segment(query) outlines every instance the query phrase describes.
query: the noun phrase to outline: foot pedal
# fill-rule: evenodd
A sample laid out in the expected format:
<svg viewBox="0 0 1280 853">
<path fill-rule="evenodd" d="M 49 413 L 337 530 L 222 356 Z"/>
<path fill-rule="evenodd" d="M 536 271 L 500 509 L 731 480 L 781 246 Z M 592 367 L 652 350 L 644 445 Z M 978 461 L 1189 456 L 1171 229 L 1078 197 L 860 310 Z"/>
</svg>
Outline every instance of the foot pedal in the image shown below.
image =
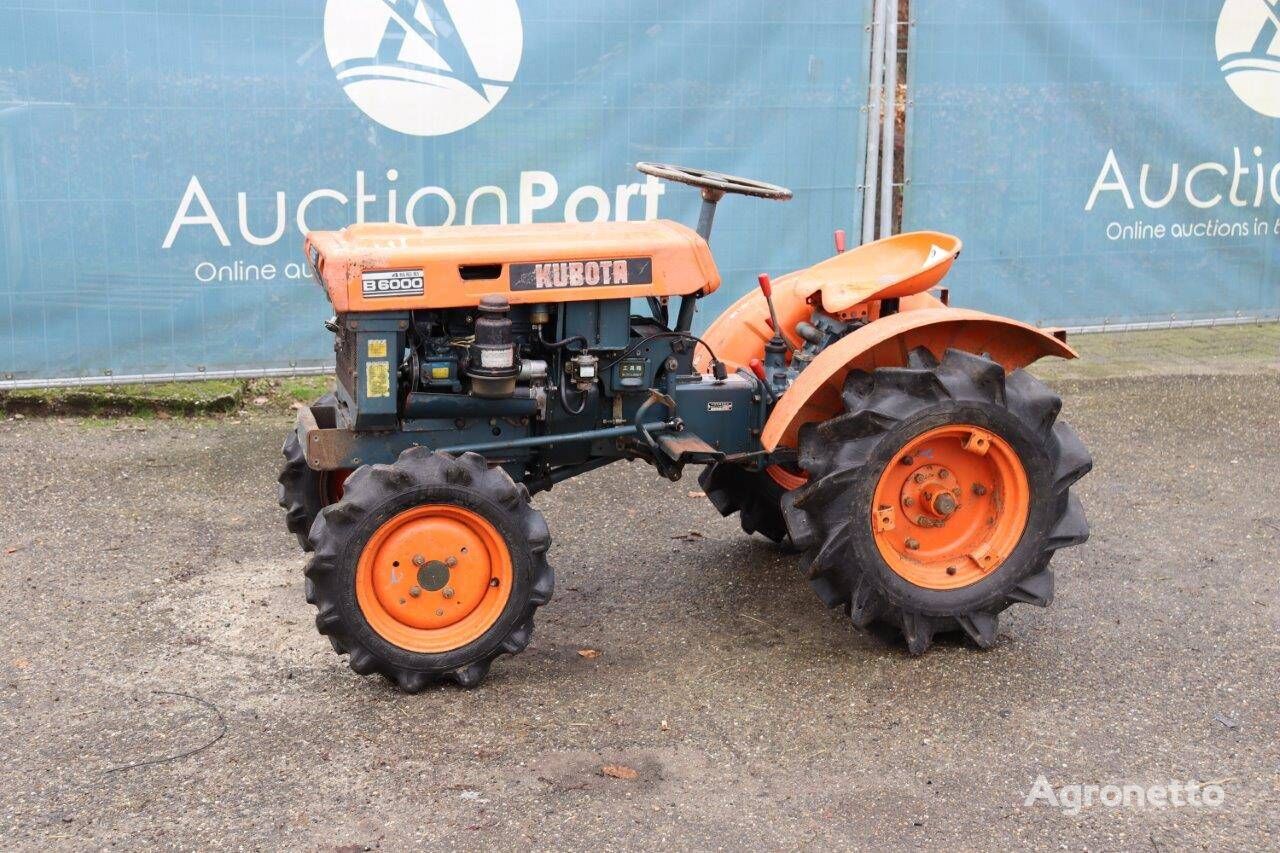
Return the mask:
<svg viewBox="0 0 1280 853">
<path fill-rule="evenodd" d="M 663 433 L 656 437 L 657 443 L 662 452 L 675 462 L 682 464 L 711 464 L 721 461 L 725 454 L 706 443 L 702 438 L 689 434 Z"/>
</svg>

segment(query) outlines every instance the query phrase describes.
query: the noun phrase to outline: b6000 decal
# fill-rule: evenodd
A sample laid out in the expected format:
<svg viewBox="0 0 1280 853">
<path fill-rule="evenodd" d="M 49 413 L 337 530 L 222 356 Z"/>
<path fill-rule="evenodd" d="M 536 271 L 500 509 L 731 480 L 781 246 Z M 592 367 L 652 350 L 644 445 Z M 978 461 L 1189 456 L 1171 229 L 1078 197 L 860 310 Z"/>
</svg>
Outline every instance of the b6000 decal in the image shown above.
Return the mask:
<svg viewBox="0 0 1280 853">
<path fill-rule="evenodd" d="M 421 269 L 404 269 L 366 272 L 362 276 L 362 294 L 364 298 L 381 298 L 419 296 L 424 295 L 424 277 Z"/>
</svg>

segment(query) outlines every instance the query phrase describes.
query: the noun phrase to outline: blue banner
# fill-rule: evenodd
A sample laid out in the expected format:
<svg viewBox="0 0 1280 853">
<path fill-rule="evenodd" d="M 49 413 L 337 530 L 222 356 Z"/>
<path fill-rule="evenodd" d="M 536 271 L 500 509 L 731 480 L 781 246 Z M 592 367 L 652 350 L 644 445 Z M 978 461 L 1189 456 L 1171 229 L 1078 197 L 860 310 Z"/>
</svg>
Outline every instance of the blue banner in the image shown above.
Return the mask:
<svg viewBox="0 0 1280 853">
<path fill-rule="evenodd" d="M 1070 325 L 1272 316 L 1280 312 L 1280 3 L 1275 0 L 1149 0 L 1137 4 L 1102 0 L 913 0 L 910 51 L 910 109 L 904 217 L 907 228 L 935 228 L 960 234 L 967 248 L 951 279 L 955 304 L 976 306 L 1028 320 Z"/>
<path fill-rule="evenodd" d="M 860 199 L 868 57 L 865 2 L 724 0 L 352 0 L 157 4 L 130 0 L 50 4 L 0 0 L 0 386 L 54 379 L 304 369 L 330 365 L 325 299 L 302 268 L 301 232 L 385 219 L 424 225 L 563 220 L 696 219 L 697 192 L 645 181 L 631 166 L 637 160 L 664 161 L 731 172 L 793 187 L 797 198 L 787 205 L 734 197 L 722 204 L 713 240 L 726 284 L 702 305 L 701 324 L 751 286 L 758 271 L 781 273 L 828 256 L 833 227 L 853 228 Z"/>
</svg>

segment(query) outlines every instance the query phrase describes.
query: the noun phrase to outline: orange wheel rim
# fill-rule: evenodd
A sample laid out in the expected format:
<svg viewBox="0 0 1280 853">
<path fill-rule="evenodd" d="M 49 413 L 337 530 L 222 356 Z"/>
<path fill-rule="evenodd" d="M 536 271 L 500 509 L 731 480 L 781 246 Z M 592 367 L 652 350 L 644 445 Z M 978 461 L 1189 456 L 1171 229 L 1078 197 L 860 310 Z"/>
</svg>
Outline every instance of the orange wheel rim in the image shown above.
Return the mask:
<svg viewBox="0 0 1280 853">
<path fill-rule="evenodd" d="M 932 589 L 955 589 L 976 583 L 997 569 L 1015 548 L 1024 531 L 1029 511 L 1030 490 L 1025 470 L 1014 448 L 996 434 L 973 425 L 955 424 L 930 430 L 909 441 L 886 466 L 876 486 L 871 521 L 876 544 L 883 559 L 895 573 L 916 586 Z"/>
<path fill-rule="evenodd" d="M 357 602 L 368 625 L 387 642 L 412 652 L 439 653 L 456 650 L 478 639 L 498 621 L 510 598 L 513 575 L 512 557 L 504 539 L 493 524 L 468 509 L 448 504 L 431 504 L 411 508 L 391 518 L 375 531 L 363 550 L 356 572 Z"/>
<path fill-rule="evenodd" d="M 787 491 L 792 491 L 806 484 L 809 480 L 807 474 L 794 472 L 786 467 L 775 464 L 769 466 L 765 469 L 768 476 L 783 489 Z"/>
</svg>

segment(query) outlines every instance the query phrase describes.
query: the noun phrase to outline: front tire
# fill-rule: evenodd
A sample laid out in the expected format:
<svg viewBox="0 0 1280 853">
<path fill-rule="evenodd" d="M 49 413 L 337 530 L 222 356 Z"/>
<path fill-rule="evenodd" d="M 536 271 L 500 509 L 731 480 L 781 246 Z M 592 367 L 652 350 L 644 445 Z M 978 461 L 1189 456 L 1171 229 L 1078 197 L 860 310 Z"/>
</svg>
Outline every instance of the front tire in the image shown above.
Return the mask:
<svg viewBox="0 0 1280 853">
<path fill-rule="evenodd" d="M 498 655 L 523 651 L 532 637 L 534 609 L 550 600 L 555 580 L 545 557 L 551 540 L 543 515 L 530 505 L 528 490 L 472 452 L 456 457 L 411 447 L 392 465 L 363 466 L 347 479 L 343 500 L 322 510 L 311 531 L 316 550 L 306 569 L 307 601 L 317 607 L 316 627 L 359 675 L 378 673 L 412 694 L 439 680 L 452 680 L 467 688 L 479 684 Z"/>
<path fill-rule="evenodd" d="M 814 589 L 829 606 L 843 608 L 859 629 L 881 622 L 900 630 L 911 654 L 923 654 L 939 632 L 962 631 L 983 649 L 995 644 L 999 613 L 1016 602 L 1048 607 L 1053 595 L 1053 575 L 1048 565 L 1056 550 L 1086 541 L 1089 529 L 1080 503 L 1070 487 L 1093 466 L 1090 456 L 1070 426 L 1057 420 L 1062 400 L 1023 369 L 1008 374 L 989 358 L 949 349 L 940 363 L 924 348 L 911 352 L 908 367 L 850 372 L 842 392 L 846 413 L 823 423 L 806 425 L 800 432 L 800 464 L 811 476 L 810 483 L 783 498 L 783 511 L 794 542 L 805 550 L 804 565 Z"/>
</svg>

